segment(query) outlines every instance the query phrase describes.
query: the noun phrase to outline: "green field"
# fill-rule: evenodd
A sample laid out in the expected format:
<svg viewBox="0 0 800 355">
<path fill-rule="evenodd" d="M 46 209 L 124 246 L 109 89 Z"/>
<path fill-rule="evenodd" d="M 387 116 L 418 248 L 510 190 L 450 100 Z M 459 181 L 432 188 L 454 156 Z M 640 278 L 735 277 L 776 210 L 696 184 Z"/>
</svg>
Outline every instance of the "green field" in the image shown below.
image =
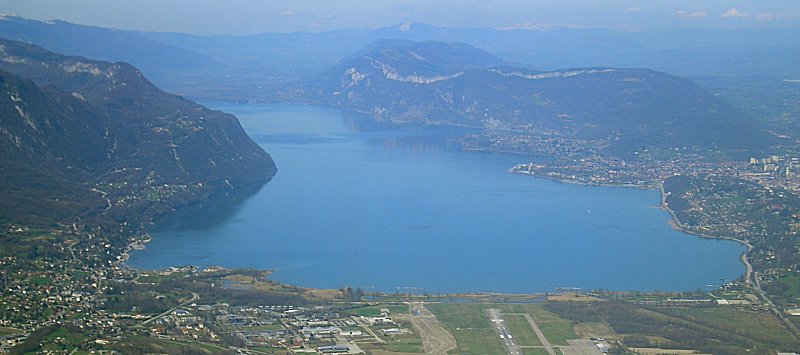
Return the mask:
<svg viewBox="0 0 800 355">
<path fill-rule="evenodd" d="M 500 309 L 505 313 L 525 313 L 530 314 L 548 341 L 554 345 L 568 345 L 567 340 L 575 339 L 577 338 L 574 332 L 572 322 L 562 318 L 555 314 L 547 311 L 537 304 L 513 304 L 509 305 L 496 305 Z M 527 326 L 527 321 L 524 322 Z"/>
<path fill-rule="evenodd" d="M 497 308 L 502 311 L 505 322 L 518 344 L 522 346 L 540 346 L 541 343 L 524 316 L 519 314 L 529 314 L 535 321 L 549 342 L 554 345 L 568 345 L 567 340 L 577 338 L 574 332 L 572 322 L 545 310 L 539 304 L 468 304 L 444 303 L 427 306 L 454 335 L 458 344 L 459 353 L 482 354 L 501 354 L 505 352 L 494 328 L 485 313 L 486 309 Z M 525 353 L 536 354 L 541 353 L 542 349 L 526 348 Z"/>
<path fill-rule="evenodd" d="M 775 302 L 782 305 L 791 305 L 799 303 L 800 299 L 800 273 L 789 273 L 775 280 L 764 285 L 764 289 L 773 296 Z"/>
<path fill-rule="evenodd" d="M 755 312 L 734 307 L 715 307 L 711 308 L 689 307 L 671 307 L 669 313 L 698 323 L 716 328 L 724 329 L 728 328 L 733 333 L 739 334 L 758 341 L 778 343 L 789 343 L 793 341 L 793 337 L 786 330 L 780 322 L 770 314 L 765 312 Z"/>
<path fill-rule="evenodd" d="M 506 354 L 494 328 L 485 313 L 485 309 L 494 307 L 490 305 L 480 304 L 466 304 L 444 303 L 438 304 L 426 305 L 426 308 L 436 315 L 437 317 L 454 336 L 457 342 L 459 354 Z"/>
<path fill-rule="evenodd" d="M 258 351 L 269 353 L 281 353 L 286 351 L 286 350 L 282 348 L 264 347 L 250 347 L 247 349 Z"/>
<path fill-rule="evenodd" d="M 800 345 L 771 313 L 764 310 L 753 310 L 749 307 L 703 305 L 699 306 L 643 306 L 624 302 L 610 301 L 583 304 L 560 302 L 548 302 L 542 306 L 566 318 L 570 318 L 582 324 L 594 324 L 598 330 L 602 330 L 600 324 L 607 324 L 616 336 L 632 347 L 651 347 L 685 349 L 694 349 L 703 353 L 762 354 L 798 349 Z"/>
<path fill-rule="evenodd" d="M 572 322 L 564 319 L 555 314 L 546 311 L 537 306 L 536 308 L 531 308 L 531 314 L 539 327 L 550 343 L 558 345 L 568 345 L 567 340 L 576 339 L 576 336 L 574 332 Z"/>
<path fill-rule="evenodd" d="M 413 337 L 401 337 L 397 338 L 383 339 L 388 342 L 382 346 L 385 350 L 397 352 L 412 353 L 424 353 L 423 346 L 420 338 Z"/>
<path fill-rule="evenodd" d="M 158 284 L 165 281 L 169 281 L 173 280 L 178 279 L 185 276 L 184 274 L 177 272 L 171 273 L 164 275 L 158 273 L 150 274 L 151 275 L 146 274 L 142 274 L 136 281 L 143 283 L 149 283 Z"/>
<path fill-rule="evenodd" d="M 12 328 L 8 328 L 0 327 L 0 336 L 4 336 L 17 333 L 20 331 Z"/>
<path fill-rule="evenodd" d="M 86 337 L 82 335 L 65 328 L 59 328 L 46 336 L 43 342 L 42 350 L 46 351 L 50 351 L 73 350 L 77 348 L 86 341 Z"/>
<path fill-rule="evenodd" d="M 542 346 L 541 342 L 524 316 L 518 315 L 503 315 L 504 322 L 514 337 L 517 344 L 521 346 Z"/>
<path fill-rule="evenodd" d="M 251 326 L 247 326 L 239 327 L 237 328 L 246 331 L 270 330 L 281 330 L 285 328 L 280 324 L 269 324 L 271 325 Z"/>
<path fill-rule="evenodd" d="M 201 343 L 192 343 L 180 341 L 173 341 L 147 337 L 145 336 L 131 336 L 124 339 L 118 345 L 113 348 L 123 353 L 169 353 L 192 354 L 213 354 L 228 353 L 227 348 Z"/>
<path fill-rule="evenodd" d="M 31 277 L 30 281 L 32 285 L 36 286 L 40 286 L 49 285 L 52 283 L 52 279 L 48 277 L 40 276 L 33 276 L 35 277 Z"/>
</svg>

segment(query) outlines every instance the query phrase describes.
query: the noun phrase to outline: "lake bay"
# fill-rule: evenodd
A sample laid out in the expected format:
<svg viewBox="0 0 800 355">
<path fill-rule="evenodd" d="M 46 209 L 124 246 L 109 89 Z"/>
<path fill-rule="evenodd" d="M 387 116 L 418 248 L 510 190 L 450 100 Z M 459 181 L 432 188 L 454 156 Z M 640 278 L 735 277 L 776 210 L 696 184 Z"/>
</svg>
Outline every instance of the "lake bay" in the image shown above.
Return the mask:
<svg viewBox="0 0 800 355">
<path fill-rule="evenodd" d="M 577 287 L 582 289 L 687 291 L 719 284 L 740 276 L 745 270 L 738 258 L 745 248 L 734 242 L 703 239 L 671 229 L 669 214 L 655 206 L 659 203 L 658 191 L 567 184 L 507 173 L 517 163 L 530 162 L 535 156 L 460 151 L 452 138 L 466 131 L 449 128 L 383 124 L 327 109 L 301 105 L 206 103 L 213 108 L 236 114 L 246 131 L 271 154 L 278 167 L 278 175 L 251 196 L 225 199 L 175 213 L 150 230 L 153 238 L 145 250 L 132 252 L 128 265 L 148 269 L 181 265 L 274 268 L 273 279 L 287 283 L 316 288 L 363 287 L 366 291 L 467 292 L 533 293 L 553 291 L 555 287 Z"/>
</svg>

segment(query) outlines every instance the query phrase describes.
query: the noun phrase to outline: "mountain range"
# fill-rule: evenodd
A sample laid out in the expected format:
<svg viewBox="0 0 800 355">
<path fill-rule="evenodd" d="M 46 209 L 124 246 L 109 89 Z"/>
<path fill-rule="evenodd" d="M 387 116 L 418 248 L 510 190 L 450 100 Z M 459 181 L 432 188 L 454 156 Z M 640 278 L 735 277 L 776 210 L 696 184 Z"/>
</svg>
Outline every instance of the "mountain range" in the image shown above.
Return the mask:
<svg viewBox="0 0 800 355">
<path fill-rule="evenodd" d="M 751 31 L 695 30 L 690 33 L 678 31 L 636 31 L 615 29 L 545 26 L 529 24 L 504 28 L 446 28 L 417 23 L 407 23 L 383 28 L 344 30 L 324 32 L 268 33 L 249 35 L 223 35 L 203 36 L 175 33 L 130 31 L 87 26 L 60 21 L 44 22 L 6 15 L 0 18 L 0 38 L 29 42 L 57 52 L 110 61 L 125 61 L 139 68 L 159 86 L 173 92 L 194 97 L 230 100 L 262 100 L 291 81 L 316 77 L 348 55 L 378 40 L 385 39 L 454 42 L 464 43 L 491 53 L 525 68 L 549 71 L 572 67 L 629 67 L 648 68 L 676 75 L 702 77 L 717 76 L 776 77 L 781 80 L 800 76 L 800 33 L 793 31 Z"/>
<path fill-rule="evenodd" d="M 761 129 L 752 119 L 726 102 L 687 80 L 649 69 L 598 67 L 564 69 L 555 71 L 541 71 L 512 67 L 506 62 L 488 53 L 467 45 L 455 43 L 387 40 L 379 41 L 348 57 L 321 75 L 289 90 L 285 99 L 293 99 L 371 114 L 379 118 L 400 122 L 416 122 L 428 124 L 446 124 L 562 135 L 582 139 L 606 141 L 610 151 L 625 155 L 646 147 L 677 148 L 690 147 L 725 150 L 754 149 L 779 142 L 777 138 Z"/>
<path fill-rule="evenodd" d="M 103 217 L 103 222 L 132 224 L 149 220 L 178 206 L 202 200 L 235 187 L 266 182 L 277 170 L 270 156 L 248 137 L 234 116 L 209 109 L 181 97 L 166 93 L 150 83 L 137 68 L 122 62 L 112 63 L 54 53 L 33 45 L 0 39 L 0 78 L 2 82 L 0 122 L 0 163 L 2 174 L 0 181 L 0 223 L 35 225 Z"/>
</svg>

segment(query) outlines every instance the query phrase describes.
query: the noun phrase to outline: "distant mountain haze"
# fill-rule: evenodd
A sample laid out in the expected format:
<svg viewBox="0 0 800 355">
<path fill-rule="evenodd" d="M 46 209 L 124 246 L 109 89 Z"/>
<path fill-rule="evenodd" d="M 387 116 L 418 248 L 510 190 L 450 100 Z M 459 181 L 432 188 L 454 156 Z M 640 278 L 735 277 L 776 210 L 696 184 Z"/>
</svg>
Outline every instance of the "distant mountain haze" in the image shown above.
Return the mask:
<svg viewBox="0 0 800 355">
<path fill-rule="evenodd" d="M 770 30 L 627 31 L 586 27 L 520 26 L 501 29 L 487 28 L 446 28 L 417 23 L 408 23 L 377 29 L 359 29 L 312 33 L 270 33 L 236 36 L 230 35 L 202 36 L 172 33 L 126 31 L 79 25 L 61 21 L 45 22 L 5 15 L 0 21 L 0 38 L 29 42 L 57 52 L 110 61 L 125 61 L 139 68 L 159 86 L 173 92 L 194 97 L 235 101 L 265 100 L 287 82 L 315 77 L 347 56 L 377 40 L 390 39 L 455 42 L 466 43 L 524 67 L 540 70 L 555 70 L 572 67 L 625 67 L 648 68 L 680 76 L 775 76 L 782 79 L 800 76 L 800 32 Z"/>
</svg>

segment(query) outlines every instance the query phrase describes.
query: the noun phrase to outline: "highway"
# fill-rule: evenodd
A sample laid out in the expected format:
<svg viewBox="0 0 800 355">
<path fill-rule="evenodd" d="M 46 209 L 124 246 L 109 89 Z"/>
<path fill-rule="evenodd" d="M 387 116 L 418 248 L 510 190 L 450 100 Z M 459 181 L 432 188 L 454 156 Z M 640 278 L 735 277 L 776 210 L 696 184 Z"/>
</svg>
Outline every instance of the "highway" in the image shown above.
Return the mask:
<svg viewBox="0 0 800 355">
<path fill-rule="evenodd" d="M 782 310 L 771 301 L 761 287 L 760 282 L 748 258 L 749 253 L 754 249 L 753 245 L 744 239 L 738 239 L 730 237 L 720 237 L 694 232 L 683 225 L 674 211 L 670 209 L 666 203 L 666 199 L 667 195 L 662 182 L 659 186 L 661 194 L 661 203 L 664 208 L 671 216 L 677 226 L 684 231 L 702 237 L 712 239 L 718 239 L 734 241 L 745 245 L 747 249 L 740 257 L 741 262 L 745 265 L 746 269 L 744 276 L 745 286 L 753 290 L 755 294 L 765 302 L 769 308 L 783 324 L 787 330 L 797 337 L 800 336 L 800 330 L 791 321 L 787 319 Z"/>
<path fill-rule="evenodd" d="M 167 315 L 178 309 L 198 300 L 200 298 L 198 294 L 192 291 L 192 298 L 158 315 L 146 320 L 139 325 L 139 327 L 143 326 Z"/>
</svg>

